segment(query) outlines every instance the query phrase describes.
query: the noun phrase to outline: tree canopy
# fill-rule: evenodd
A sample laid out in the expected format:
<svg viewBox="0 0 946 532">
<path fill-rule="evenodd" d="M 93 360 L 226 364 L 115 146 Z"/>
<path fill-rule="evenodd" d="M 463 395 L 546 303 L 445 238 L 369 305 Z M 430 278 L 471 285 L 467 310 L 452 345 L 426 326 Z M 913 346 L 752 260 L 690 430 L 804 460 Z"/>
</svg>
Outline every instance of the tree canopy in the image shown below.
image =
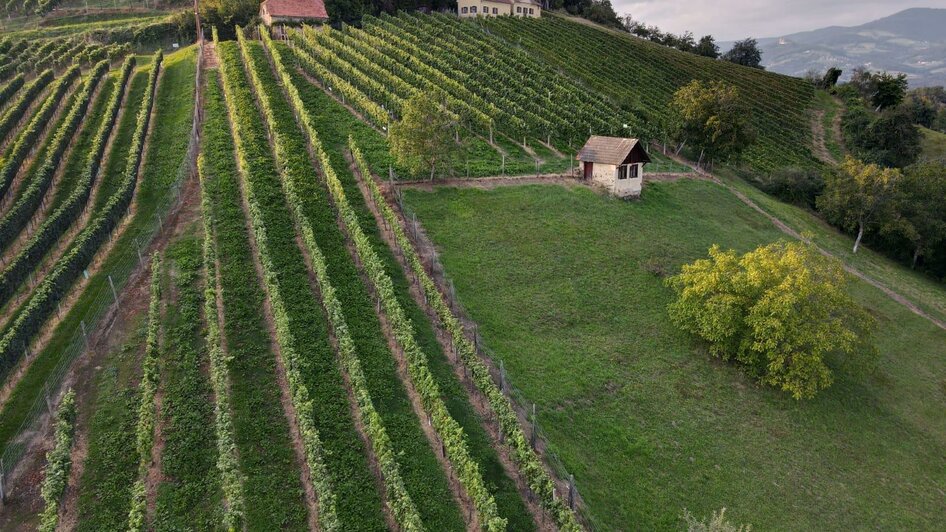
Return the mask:
<svg viewBox="0 0 946 532">
<path fill-rule="evenodd" d="M 846 291 L 847 278 L 839 260 L 823 256 L 810 244 L 779 241 L 741 255 L 712 246 L 708 257 L 683 266 L 681 273 L 668 279 L 667 284 L 677 293 L 677 299 L 669 305 L 670 318 L 678 327 L 705 340 L 713 356 L 736 362 L 761 382 L 788 392 L 796 399 L 809 399 L 833 383 L 833 374 L 826 361 L 829 356 L 838 356 L 855 366 L 870 366 L 875 350 L 869 341 L 876 322 L 869 313 L 854 302 Z"/>
<path fill-rule="evenodd" d="M 675 92 L 671 105 L 676 121 L 675 136 L 678 142 L 689 142 L 695 144 L 701 151 L 701 160 L 704 155 L 712 161 L 722 161 L 735 159 L 755 140 L 755 133 L 749 122 L 751 112 L 747 105 L 742 101 L 737 87 L 718 81 L 710 82 L 695 80 Z"/>
<path fill-rule="evenodd" d="M 750 37 L 744 40 L 736 42 L 731 49 L 722 56 L 724 60 L 745 66 L 762 69 L 761 62 L 762 53 L 756 40 Z"/>
<path fill-rule="evenodd" d="M 871 228 L 891 224 L 893 220 L 893 200 L 901 174 L 897 169 L 883 168 L 876 164 L 859 161 L 848 156 L 838 169 L 826 176 L 824 192 L 817 200 L 818 208 L 828 220 L 848 231 L 856 231 L 857 235 L 852 252 L 857 252 L 865 232 Z"/>
<path fill-rule="evenodd" d="M 415 95 L 406 101 L 403 107 L 401 120 L 391 125 L 389 137 L 390 150 L 400 165 L 407 168 L 414 176 L 429 171 L 431 181 L 438 170 L 445 172 L 451 172 L 460 151 L 460 145 L 454 140 L 458 124 L 444 102 L 435 94 L 428 93 Z"/>
</svg>

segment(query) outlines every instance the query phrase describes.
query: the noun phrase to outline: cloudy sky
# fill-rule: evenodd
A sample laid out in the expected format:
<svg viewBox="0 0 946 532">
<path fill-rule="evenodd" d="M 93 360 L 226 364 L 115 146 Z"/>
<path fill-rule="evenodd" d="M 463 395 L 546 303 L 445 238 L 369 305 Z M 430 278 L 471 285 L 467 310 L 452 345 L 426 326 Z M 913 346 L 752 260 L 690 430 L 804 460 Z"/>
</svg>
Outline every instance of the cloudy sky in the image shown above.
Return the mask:
<svg viewBox="0 0 946 532">
<path fill-rule="evenodd" d="M 946 8 L 946 0 L 747 0 L 611 0 L 616 12 L 620 15 L 630 13 L 638 20 L 676 34 L 690 29 L 697 37 L 708 33 L 713 35 L 719 40 L 733 40 L 748 37 L 772 37 L 834 25 L 851 26 L 865 23 L 910 7 L 929 7 Z"/>
</svg>

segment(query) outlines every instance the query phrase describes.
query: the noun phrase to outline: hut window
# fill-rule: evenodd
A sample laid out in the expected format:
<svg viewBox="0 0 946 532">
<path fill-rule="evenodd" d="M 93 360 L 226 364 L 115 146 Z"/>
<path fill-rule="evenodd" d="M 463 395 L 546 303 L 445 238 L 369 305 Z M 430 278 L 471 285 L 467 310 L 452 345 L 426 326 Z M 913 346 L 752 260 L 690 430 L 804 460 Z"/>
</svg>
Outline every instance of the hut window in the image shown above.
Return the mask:
<svg viewBox="0 0 946 532">
<path fill-rule="evenodd" d="M 518 12 L 516 13 L 521 13 L 522 8 L 520 7 L 522 6 L 517 6 L 516 11 Z"/>
<path fill-rule="evenodd" d="M 618 167 L 618 179 L 621 180 L 628 178 L 627 165 L 621 165 L 619 166 Z"/>
<path fill-rule="evenodd" d="M 473 6 L 469 8 L 471 13 L 476 13 L 477 9 L 477 7 L 476 6 Z"/>
<path fill-rule="evenodd" d="M 640 177 L 639 176 L 639 167 L 637 164 L 628 165 L 630 166 L 629 175 L 629 177 L 634 178 Z"/>
<path fill-rule="evenodd" d="M 534 12 L 533 8 L 529 8 L 529 13 L 530 15 L 534 14 Z"/>
<path fill-rule="evenodd" d="M 461 13 L 466 14 L 468 13 L 468 7 L 462 7 L 461 9 Z"/>
<path fill-rule="evenodd" d="M 498 8 L 494 7 L 493 9 L 492 7 L 492 12 L 494 15 L 498 14 Z"/>
</svg>

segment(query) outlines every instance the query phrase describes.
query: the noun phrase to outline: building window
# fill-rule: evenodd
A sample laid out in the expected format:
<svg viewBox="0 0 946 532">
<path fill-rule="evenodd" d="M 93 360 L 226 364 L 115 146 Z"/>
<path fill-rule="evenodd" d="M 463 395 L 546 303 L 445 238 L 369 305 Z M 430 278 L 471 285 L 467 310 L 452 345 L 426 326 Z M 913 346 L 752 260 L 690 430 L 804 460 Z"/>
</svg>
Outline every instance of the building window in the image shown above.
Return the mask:
<svg viewBox="0 0 946 532">
<path fill-rule="evenodd" d="M 523 12 L 520 10 L 522 10 L 521 6 L 517 6 L 516 8 L 516 12 L 519 13 Z"/>
<path fill-rule="evenodd" d="M 533 8 L 529 8 L 529 13 L 530 15 L 534 14 L 534 12 Z"/>
<path fill-rule="evenodd" d="M 627 166 L 625 165 L 620 165 L 617 170 L 618 170 L 617 174 L 618 173 L 617 177 L 620 181 L 627 178 Z"/>
<path fill-rule="evenodd" d="M 639 170 L 637 164 L 618 165 L 617 174 L 617 178 L 620 180 L 631 178 L 635 178 L 639 177 Z"/>
<path fill-rule="evenodd" d="M 498 13 L 498 8 L 494 7 L 492 9 L 492 13 L 495 15 L 499 14 Z"/>
<path fill-rule="evenodd" d="M 639 176 L 639 165 L 637 164 L 628 165 L 630 166 L 630 173 L 629 177 L 634 178 L 640 177 Z"/>
<path fill-rule="evenodd" d="M 470 6 L 470 12 L 474 14 L 477 12 L 477 8 L 476 6 L 472 6 L 471 8 Z"/>
<path fill-rule="evenodd" d="M 467 14 L 468 12 L 468 7 L 464 7 L 460 9 L 462 14 Z"/>
</svg>

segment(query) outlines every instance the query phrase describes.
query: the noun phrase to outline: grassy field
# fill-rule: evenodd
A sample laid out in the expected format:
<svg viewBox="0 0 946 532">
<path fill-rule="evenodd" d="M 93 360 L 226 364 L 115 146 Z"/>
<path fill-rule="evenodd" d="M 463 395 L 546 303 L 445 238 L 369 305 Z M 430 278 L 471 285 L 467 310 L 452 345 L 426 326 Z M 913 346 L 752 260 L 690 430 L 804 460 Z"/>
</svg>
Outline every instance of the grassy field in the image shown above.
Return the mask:
<svg viewBox="0 0 946 532">
<path fill-rule="evenodd" d="M 922 134 L 921 145 L 921 160 L 926 159 L 942 159 L 946 158 L 946 134 L 936 131 L 921 127 L 920 130 Z"/>
<path fill-rule="evenodd" d="M 538 418 L 556 452 L 574 476 L 596 525 L 604 529 L 675 529 L 685 507 L 700 516 L 725 506 L 734 521 L 753 524 L 756 529 L 933 529 L 946 518 L 946 441 L 945 333 L 866 284 L 854 283 L 850 290 L 880 321 L 877 343 L 882 356 L 872 375 L 838 366 L 834 386 L 810 402 L 798 402 L 745 378 L 736 368 L 709 358 L 703 346 L 670 326 L 665 310 L 672 294 L 661 278 L 701 255 L 714 243 L 744 251 L 783 236 L 768 221 L 716 184 L 698 181 L 650 184 L 642 201 L 624 202 L 597 195 L 588 189 L 547 186 L 513 187 L 493 190 L 439 189 L 434 192 L 408 191 L 405 198 L 435 241 L 463 304 L 478 323 L 485 342 L 504 361 L 513 383 L 538 404 Z"/>
</svg>

